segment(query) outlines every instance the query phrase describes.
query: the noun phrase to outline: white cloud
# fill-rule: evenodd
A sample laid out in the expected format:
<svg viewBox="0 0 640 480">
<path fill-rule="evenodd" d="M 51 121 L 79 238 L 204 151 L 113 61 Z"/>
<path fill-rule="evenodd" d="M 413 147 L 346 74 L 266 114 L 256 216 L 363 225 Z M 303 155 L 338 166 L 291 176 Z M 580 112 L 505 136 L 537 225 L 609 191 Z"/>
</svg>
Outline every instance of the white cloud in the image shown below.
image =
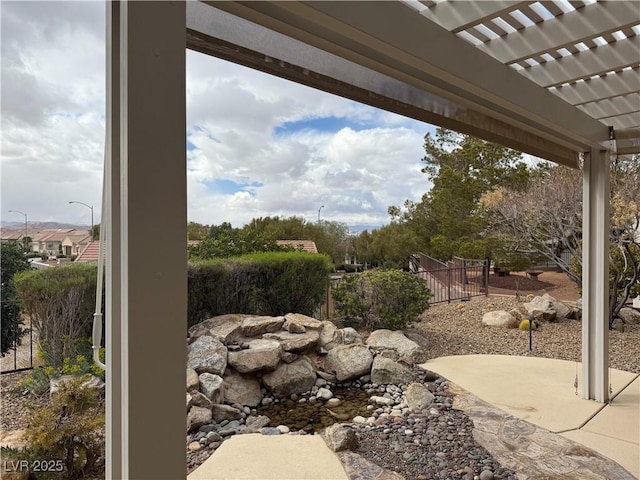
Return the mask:
<svg viewBox="0 0 640 480">
<path fill-rule="evenodd" d="M 427 188 L 426 176 L 420 173 L 423 136 L 430 126 L 194 52 L 187 51 L 188 206 L 189 219 L 209 224 L 229 221 L 238 226 L 254 217 L 270 215 L 300 215 L 312 221 L 323 204 L 322 218 L 353 224 L 385 224 L 387 206 L 402 203 L 405 198 L 418 199 Z M 67 204 L 70 199 L 93 204 L 97 222 L 100 216 L 104 135 L 104 5 L 100 2 L 37 3 L 2 2 L 2 118 L 1 145 L 2 219 L 21 221 L 5 211 L 15 209 L 28 212 L 30 220 L 54 220 L 88 224 L 89 213 L 85 207 Z M 295 131 L 295 123 L 315 119 L 342 119 L 342 128 L 326 131 L 310 128 Z M 215 180 L 229 180 L 248 187 L 229 195 L 211 190 Z"/>
</svg>

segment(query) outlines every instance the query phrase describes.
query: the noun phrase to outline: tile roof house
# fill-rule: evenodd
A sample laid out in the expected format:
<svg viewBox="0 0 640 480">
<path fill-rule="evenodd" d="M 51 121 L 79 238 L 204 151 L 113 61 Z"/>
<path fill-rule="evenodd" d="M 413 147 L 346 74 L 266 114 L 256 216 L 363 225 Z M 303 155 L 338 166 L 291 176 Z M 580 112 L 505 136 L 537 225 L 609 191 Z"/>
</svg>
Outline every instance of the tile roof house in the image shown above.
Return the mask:
<svg viewBox="0 0 640 480">
<path fill-rule="evenodd" d="M 67 256 L 78 254 L 82 248 L 90 239 L 90 232 L 86 230 L 66 229 L 45 229 L 36 231 L 30 235 L 32 241 L 31 250 L 37 253 L 45 253 L 50 256 L 56 256 L 62 253 Z"/>
<path fill-rule="evenodd" d="M 300 250 L 310 253 L 318 253 L 318 251 L 315 242 L 310 240 L 276 240 L 277 245 L 281 246 L 288 245 Z"/>
<path fill-rule="evenodd" d="M 76 263 L 96 263 L 98 262 L 100 247 L 100 241 L 93 241 L 88 243 L 85 247 L 79 254 L 75 260 Z"/>
</svg>

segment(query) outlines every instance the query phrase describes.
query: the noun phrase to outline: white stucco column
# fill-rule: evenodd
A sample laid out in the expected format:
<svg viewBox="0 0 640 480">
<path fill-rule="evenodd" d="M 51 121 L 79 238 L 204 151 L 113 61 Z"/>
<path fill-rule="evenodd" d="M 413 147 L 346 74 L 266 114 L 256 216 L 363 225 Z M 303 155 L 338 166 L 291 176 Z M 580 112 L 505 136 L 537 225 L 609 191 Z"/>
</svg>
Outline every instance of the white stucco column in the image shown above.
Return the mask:
<svg viewBox="0 0 640 480">
<path fill-rule="evenodd" d="M 583 369 L 582 398 L 605 402 L 609 401 L 609 332 L 608 328 L 609 312 L 609 247 L 610 211 L 610 169 L 608 151 L 593 150 L 585 155 L 583 171 L 584 176 L 583 187 L 583 233 L 582 324 L 582 353 Z"/>
<path fill-rule="evenodd" d="M 107 126 L 109 155 L 108 166 L 111 219 L 107 257 L 107 478 L 115 480 L 176 480 L 186 477 L 184 387 L 186 379 L 186 195 L 185 4 L 181 2 L 132 2 L 107 3 Z"/>
</svg>

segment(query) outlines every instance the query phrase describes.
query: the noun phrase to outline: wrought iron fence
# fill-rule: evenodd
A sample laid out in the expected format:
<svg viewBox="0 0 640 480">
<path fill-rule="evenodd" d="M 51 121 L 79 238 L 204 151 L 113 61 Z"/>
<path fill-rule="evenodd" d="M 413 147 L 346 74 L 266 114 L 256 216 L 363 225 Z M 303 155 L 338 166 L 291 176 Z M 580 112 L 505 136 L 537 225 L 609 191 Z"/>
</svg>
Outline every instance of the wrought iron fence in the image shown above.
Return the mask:
<svg viewBox="0 0 640 480">
<path fill-rule="evenodd" d="M 489 260 L 465 259 L 457 257 L 445 263 L 421 253 L 412 256 L 411 271 L 427 282 L 431 294 L 430 304 L 449 302 L 459 300 L 465 300 L 475 296 L 488 295 Z"/>
<path fill-rule="evenodd" d="M 28 333 L 19 338 L 16 331 L 12 343 L 13 346 L 5 356 L 0 358 L 0 374 L 8 373 L 32 369 L 34 366 L 34 347 L 36 340 L 30 324 L 28 326 Z"/>
</svg>

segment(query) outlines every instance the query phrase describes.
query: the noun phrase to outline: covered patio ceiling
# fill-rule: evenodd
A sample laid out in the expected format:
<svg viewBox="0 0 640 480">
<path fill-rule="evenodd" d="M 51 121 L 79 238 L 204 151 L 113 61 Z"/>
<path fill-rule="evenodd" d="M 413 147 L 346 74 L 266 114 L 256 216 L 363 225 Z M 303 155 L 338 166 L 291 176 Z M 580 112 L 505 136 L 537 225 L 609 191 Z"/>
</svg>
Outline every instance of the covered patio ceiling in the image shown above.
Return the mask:
<svg viewBox="0 0 640 480">
<path fill-rule="evenodd" d="M 640 153 L 640 1 L 487 1 L 407 0 L 340 2 L 329 1 L 243 2 L 212 1 L 187 3 L 187 44 L 190 48 L 414 118 L 484 138 L 568 166 L 577 167 L 579 153 L 602 149 L 612 150 L 620 155 Z"/>
</svg>

